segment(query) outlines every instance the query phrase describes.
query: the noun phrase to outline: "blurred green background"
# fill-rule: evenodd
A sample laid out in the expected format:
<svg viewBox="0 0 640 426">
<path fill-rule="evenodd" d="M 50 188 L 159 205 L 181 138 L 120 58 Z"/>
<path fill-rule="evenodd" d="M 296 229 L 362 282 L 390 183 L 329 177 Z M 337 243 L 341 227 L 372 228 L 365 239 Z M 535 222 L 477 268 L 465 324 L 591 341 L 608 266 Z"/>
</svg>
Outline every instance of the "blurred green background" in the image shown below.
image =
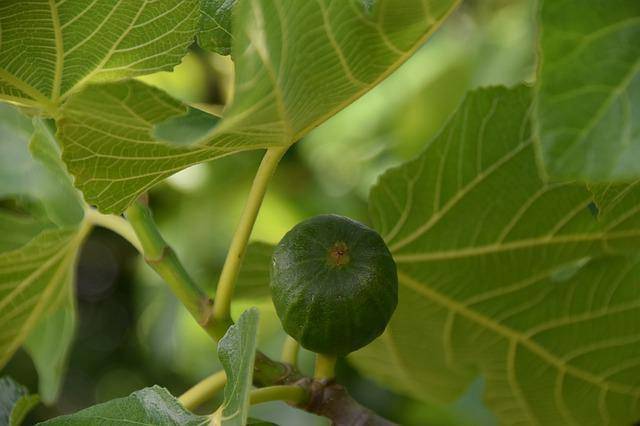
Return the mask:
<svg viewBox="0 0 640 426">
<path fill-rule="evenodd" d="M 297 143 L 284 158 L 271 185 L 253 234 L 253 239 L 274 243 L 298 221 L 320 213 L 338 213 L 368 223 L 367 200 L 369 188 L 384 170 L 417 155 L 434 136 L 470 88 L 497 84 L 510 85 L 533 79 L 535 58 L 534 45 L 535 8 L 530 0 L 478 0 L 465 2 L 424 47 L 385 82 Z M 84 247 L 80 261 L 77 286 L 79 325 L 61 395 L 56 406 L 38 408 L 29 416 L 29 423 L 74 411 L 156 383 L 167 388 L 176 396 L 209 374 L 220 369 L 213 344 L 131 247 L 117 236 L 97 228 Z M 194 276 L 213 294 L 216 279 L 262 152 L 248 152 L 200 165 L 179 173 L 151 191 L 151 202 L 158 224 Z M 477 381 L 462 398 L 449 406 L 437 406 L 392 393 L 358 374 L 346 360 L 338 364 L 338 378 L 358 400 L 398 423 L 409 425 L 494 425 L 495 420 L 482 404 L 482 380 Z M 192 103 L 222 104 L 231 96 L 232 66 L 229 60 L 193 50 L 173 73 L 162 73 L 142 78 L 146 82 L 160 87 L 176 97 Z M 269 301 L 245 296 L 232 306 L 236 315 L 249 305 L 258 305 L 262 312 L 260 345 L 269 355 L 278 356 L 284 337 Z M 285 425 L 322 425 L 328 422 L 277 402 L 254 407 L 254 415 Z M 29 357 L 21 350 L 3 371 L 37 392 L 37 376 Z M 302 368 L 309 373 L 313 360 L 309 353 L 302 352 Z M 201 410 L 208 413 L 217 406 L 215 401 Z"/>
</svg>

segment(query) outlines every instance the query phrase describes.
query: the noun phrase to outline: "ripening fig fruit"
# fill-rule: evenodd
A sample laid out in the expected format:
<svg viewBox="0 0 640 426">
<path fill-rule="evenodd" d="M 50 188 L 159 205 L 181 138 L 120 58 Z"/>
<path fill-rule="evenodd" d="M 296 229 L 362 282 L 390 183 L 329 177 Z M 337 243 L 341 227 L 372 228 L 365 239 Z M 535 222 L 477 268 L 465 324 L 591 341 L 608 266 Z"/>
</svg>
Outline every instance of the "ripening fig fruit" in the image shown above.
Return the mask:
<svg viewBox="0 0 640 426">
<path fill-rule="evenodd" d="M 345 217 L 334 215 L 320 215 L 301 222 L 289 231 L 278 244 L 273 255 L 271 269 L 271 293 L 276 310 L 286 332 L 295 339 L 305 348 L 318 353 L 340 356 L 345 355 L 368 344 L 383 332 L 397 305 L 398 287 L 396 265 L 382 237 L 373 230 L 362 224 Z"/>
</svg>

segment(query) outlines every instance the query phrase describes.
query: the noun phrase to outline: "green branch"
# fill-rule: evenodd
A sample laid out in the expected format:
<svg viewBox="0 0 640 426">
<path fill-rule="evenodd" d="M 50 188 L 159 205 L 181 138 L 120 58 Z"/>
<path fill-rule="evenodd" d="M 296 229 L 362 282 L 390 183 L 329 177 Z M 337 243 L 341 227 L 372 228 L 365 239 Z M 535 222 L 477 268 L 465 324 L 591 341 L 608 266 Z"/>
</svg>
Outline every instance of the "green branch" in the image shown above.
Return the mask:
<svg viewBox="0 0 640 426">
<path fill-rule="evenodd" d="M 201 290 L 189 275 L 173 250 L 167 244 L 160 234 L 153 219 L 152 214 L 145 202 L 139 200 L 126 210 L 126 215 L 141 244 L 146 262 L 162 277 L 177 297 L 197 321 L 214 339 L 219 340 L 223 335 L 229 324 L 213 320 L 212 313 L 213 302 L 205 292 Z"/>
<path fill-rule="evenodd" d="M 213 311 L 215 320 L 222 323 L 231 323 L 230 312 L 230 305 L 235 285 L 248 242 L 269 182 L 280 160 L 286 151 L 288 147 L 277 147 L 268 149 L 264 156 L 253 182 L 246 205 L 240 219 L 239 224 L 234 235 L 221 273 L 216 292 Z"/>
</svg>

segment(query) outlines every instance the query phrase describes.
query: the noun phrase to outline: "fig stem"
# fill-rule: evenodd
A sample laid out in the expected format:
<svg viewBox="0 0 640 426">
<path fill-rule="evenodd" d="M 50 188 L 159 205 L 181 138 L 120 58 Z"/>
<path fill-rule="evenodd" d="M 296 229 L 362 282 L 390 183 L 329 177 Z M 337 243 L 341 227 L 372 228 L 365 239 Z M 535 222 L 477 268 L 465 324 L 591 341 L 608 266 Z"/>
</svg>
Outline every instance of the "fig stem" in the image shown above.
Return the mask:
<svg viewBox="0 0 640 426">
<path fill-rule="evenodd" d="M 333 379 L 335 375 L 335 366 L 337 359 L 335 356 L 317 353 L 316 358 L 314 374 L 314 378 L 320 380 L 326 380 Z"/>
<path fill-rule="evenodd" d="M 283 346 L 281 358 L 283 362 L 290 364 L 295 367 L 297 366 L 298 357 L 299 351 L 300 346 L 298 342 L 290 336 L 287 335 Z"/>
<path fill-rule="evenodd" d="M 235 285 L 250 236 L 266 191 L 269 182 L 275 171 L 279 162 L 289 147 L 274 147 L 267 150 L 264 156 L 256 174 L 237 228 L 231 242 L 219 280 L 214 301 L 213 316 L 215 320 L 231 324 L 230 313 L 230 305 Z"/>
<path fill-rule="evenodd" d="M 223 389 L 226 383 L 226 374 L 224 370 L 221 370 L 204 379 L 189 389 L 178 398 L 179 402 L 187 409 L 192 411 L 208 400 L 210 399 Z"/>
<path fill-rule="evenodd" d="M 152 212 L 144 201 L 139 199 L 126 210 L 126 216 L 134 231 L 140 243 L 145 260 L 149 266 L 157 272 L 169 286 L 174 294 L 209 335 L 218 340 L 223 336 L 229 324 L 225 322 L 212 321 L 212 307 L 213 303 L 209 297 L 192 279 L 175 253 L 162 237 L 153 219 Z"/>
</svg>

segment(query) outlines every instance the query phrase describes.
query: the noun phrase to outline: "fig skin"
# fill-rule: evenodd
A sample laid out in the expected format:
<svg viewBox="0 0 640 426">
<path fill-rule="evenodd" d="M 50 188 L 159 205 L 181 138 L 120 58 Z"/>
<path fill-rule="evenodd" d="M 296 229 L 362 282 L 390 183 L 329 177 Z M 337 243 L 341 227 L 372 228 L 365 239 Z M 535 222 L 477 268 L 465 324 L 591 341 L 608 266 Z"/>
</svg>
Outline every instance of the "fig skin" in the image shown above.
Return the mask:
<svg viewBox="0 0 640 426">
<path fill-rule="evenodd" d="M 302 347 L 318 353 L 337 356 L 343 356 L 368 344 L 384 331 L 396 307 L 398 298 L 398 285 L 396 265 L 382 237 L 369 227 L 348 218 L 336 215 L 320 215 L 301 222 L 289 231 L 276 247 L 272 258 L 270 288 L 276 311 L 286 332 L 300 343 Z"/>
</svg>

